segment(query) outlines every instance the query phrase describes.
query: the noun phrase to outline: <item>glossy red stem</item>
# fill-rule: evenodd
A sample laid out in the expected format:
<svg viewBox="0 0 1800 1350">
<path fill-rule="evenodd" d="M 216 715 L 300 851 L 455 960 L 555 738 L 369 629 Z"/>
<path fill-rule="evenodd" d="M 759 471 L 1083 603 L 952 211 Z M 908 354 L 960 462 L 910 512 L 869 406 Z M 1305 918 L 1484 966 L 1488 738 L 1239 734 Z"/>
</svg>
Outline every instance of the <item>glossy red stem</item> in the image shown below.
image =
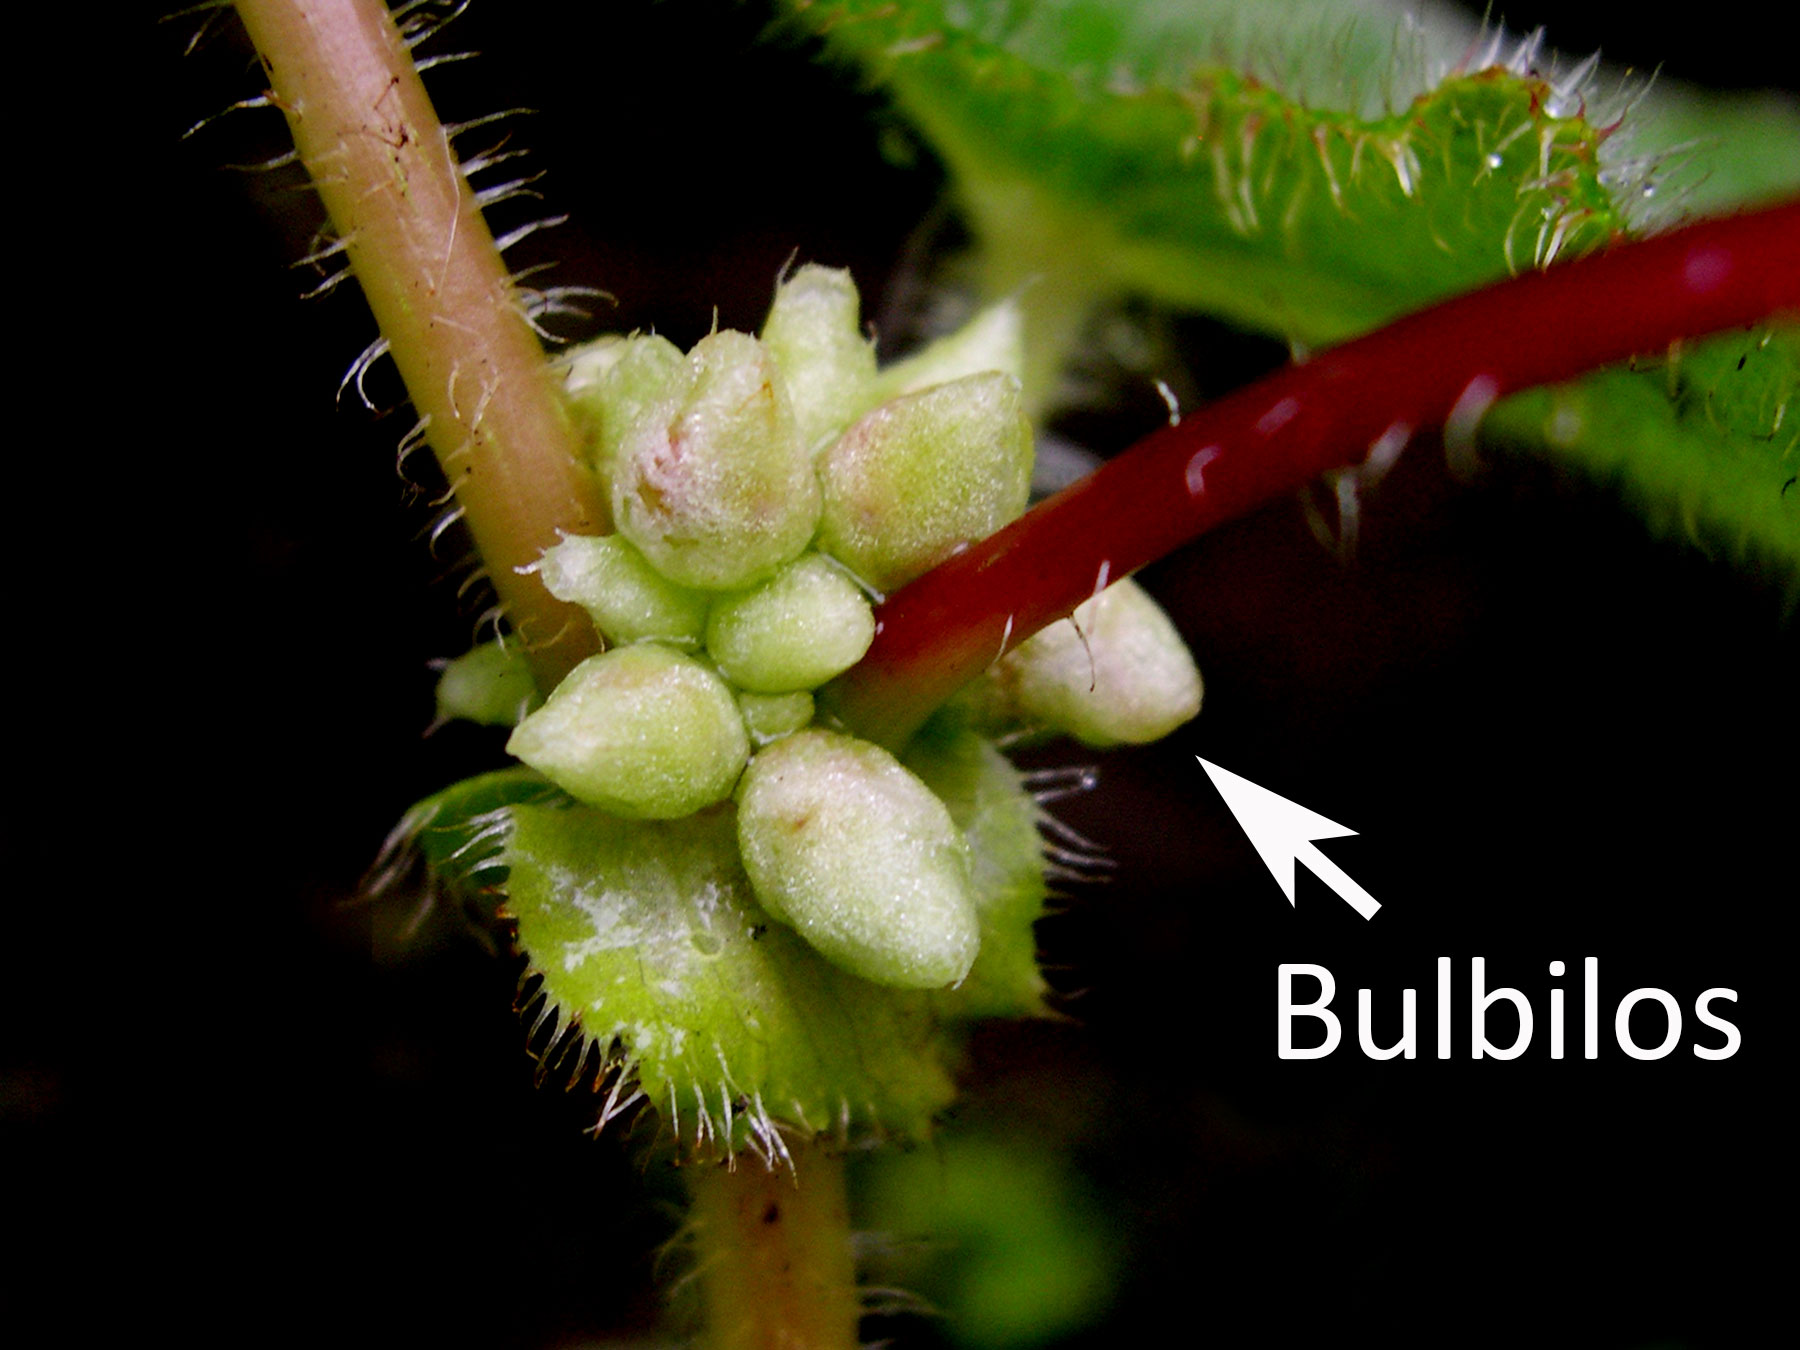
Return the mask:
<svg viewBox="0 0 1800 1350">
<path fill-rule="evenodd" d="M 840 714 L 863 734 L 893 746 L 904 741 L 933 709 L 999 656 L 1106 586 L 1218 525 L 1296 490 L 1324 472 L 1358 463 L 1378 444 L 1447 423 L 1472 426 L 1493 399 L 1530 386 L 1556 382 L 1677 341 L 1800 310 L 1800 200 L 1713 220 L 1492 285 L 1427 309 L 1259 381 L 1160 430 L 1001 531 L 906 586 L 877 609 L 877 635 L 867 656 L 830 691 Z"/>
</svg>

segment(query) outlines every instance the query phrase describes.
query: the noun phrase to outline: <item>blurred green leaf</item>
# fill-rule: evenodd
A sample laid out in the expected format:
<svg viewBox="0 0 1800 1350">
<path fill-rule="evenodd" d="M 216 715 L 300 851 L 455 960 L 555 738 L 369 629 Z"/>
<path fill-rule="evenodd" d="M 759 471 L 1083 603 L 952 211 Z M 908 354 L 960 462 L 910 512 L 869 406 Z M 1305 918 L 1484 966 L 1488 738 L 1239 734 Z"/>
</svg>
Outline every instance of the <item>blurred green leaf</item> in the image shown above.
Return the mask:
<svg viewBox="0 0 1800 1350">
<path fill-rule="evenodd" d="M 928 1234 L 930 1244 L 916 1270 L 909 1268 L 900 1276 L 945 1314 L 944 1330 L 958 1345 L 1018 1348 L 1046 1343 L 1096 1321 L 1107 1309 L 1121 1261 L 1120 1239 L 1111 1222 L 1087 1194 L 1061 1158 L 1039 1139 L 978 1137 L 952 1138 L 930 1152 L 883 1156 L 871 1167 L 866 1190 L 872 1220 L 899 1240 Z"/>
<path fill-rule="evenodd" d="M 1758 329 L 1688 345 L 1640 369 L 1612 368 L 1572 384 L 1527 392 L 1497 404 L 1484 423 L 1483 439 L 1491 444 L 1534 451 L 1545 449 L 1618 487 L 1659 533 L 1681 537 L 1742 564 L 1769 563 L 1800 579 L 1800 409 L 1793 405 L 1800 374 L 1800 335 L 1793 330 Z"/>
<path fill-rule="evenodd" d="M 790 0 L 796 19 L 881 81 L 947 164 L 981 247 L 984 284 L 996 292 L 1018 288 L 1027 317 L 1028 389 L 1040 403 L 1095 302 L 1135 294 L 1313 345 L 1342 340 L 1424 305 L 1508 274 L 1590 250 L 1671 208 L 1714 209 L 1800 190 L 1800 107 L 1776 96 L 1727 96 L 1621 77 L 1549 54 L 1533 39 L 1477 40 L 1462 20 L 1429 8 L 1415 25 L 1396 8 L 1347 0 L 1170 4 L 1148 0 Z M 1785 491 L 1796 461 L 1779 338 L 1760 334 L 1691 349 L 1674 378 L 1617 371 L 1501 406 L 1490 417 L 1491 438 L 1619 480 L 1651 524 L 1800 575 L 1800 492 Z M 1734 366 L 1747 342 L 1763 374 Z"/>
</svg>

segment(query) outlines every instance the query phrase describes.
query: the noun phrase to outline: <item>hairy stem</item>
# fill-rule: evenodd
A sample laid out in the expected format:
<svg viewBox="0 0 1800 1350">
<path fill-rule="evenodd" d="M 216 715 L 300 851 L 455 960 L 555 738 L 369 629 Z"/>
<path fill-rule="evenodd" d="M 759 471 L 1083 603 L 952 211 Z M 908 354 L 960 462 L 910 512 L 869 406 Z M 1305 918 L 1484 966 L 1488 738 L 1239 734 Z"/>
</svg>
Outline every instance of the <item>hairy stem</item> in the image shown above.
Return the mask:
<svg viewBox="0 0 1800 1350">
<path fill-rule="evenodd" d="M 1692 337 L 1800 310 L 1800 201 L 1715 220 L 1507 281 L 1430 308 L 1258 382 L 1155 433 L 1090 476 L 891 596 L 877 611 L 877 636 L 865 659 L 831 688 L 834 705 L 852 726 L 891 746 L 902 743 L 933 709 L 1007 650 L 1105 587 L 1211 528 L 1303 486 L 1321 473 L 1360 462 L 1378 447 L 1389 454 L 1419 429 L 1448 423 L 1453 435 L 1467 435 L 1492 400 L 1525 387 L 1570 379 L 1596 367 Z"/>
<path fill-rule="evenodd" d="M 550 596 L 535 576 L 516 572 L 558 539 L 558 531 L 600 533 L 607 519 L 595 486 L 580 465 L 579 444 L 541 349 L 515 300 L 508 274 L 461 170 L 448 132 L 439 122 L 383 0 L 239 0 L 237 7 L 264 62 L 272 89 L 369 303 L 511 623 L 546 690 L 599 644 L 585 613 Z"/>
<path fill-rule="evenodd" d="M 757 1166 L 697 1171 L 691 1185 L 698 1255 L 711 1350 L 850 1350 L 857 1345 L 858 1310 L 842 1160 L 817 1147 L 794 1147 L 795 1174 Z"/>
</svg>

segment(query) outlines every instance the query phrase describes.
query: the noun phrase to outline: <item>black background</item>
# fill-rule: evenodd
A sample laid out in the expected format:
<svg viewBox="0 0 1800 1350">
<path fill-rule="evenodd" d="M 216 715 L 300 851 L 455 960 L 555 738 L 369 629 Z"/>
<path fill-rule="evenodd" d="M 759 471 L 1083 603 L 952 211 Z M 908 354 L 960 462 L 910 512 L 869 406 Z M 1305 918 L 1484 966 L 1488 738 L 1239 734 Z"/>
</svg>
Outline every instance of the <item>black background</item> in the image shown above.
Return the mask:
<svg viewBox="0 0 1800 1350">
<path fill-rule="evenodd" d="M 1079 1344 L 1179 1333 L 1282 1346 L 1333 1337 L 1407 1344 L 1735 1345 L 1775 1307 L 1791 1162 L 1775 1085 L 1792 1063 L 1783 993 L 1795 815 L 1794 623 L 1777 582 L 1644 534 L 1605 492 L 1535 465 L 1503 464 L 1460 486 L 1421 442 L 1366 511 L 1358 563 L 1341 567 L 1282 502 L 1150 571 L 1209 679 L 1202 718 L 1162 747 L 1102 758 L 1102 787 L 1062 813 L 1120 858 L 1119 875 L 1041 929 L 1073 1021 L 982 1032 L 955 1130 L 1002 1118 L 1067 1150 L 1120 1223 L 1128 1270 L 1110 1318 Z M 616 1141 L 584 1138 L 582 1109 L 536 1094 L 511 1003 L 514 968 L 444 923 L 404 951 L 370 939 L 397 920 L 344 905 L 381 837 L 410 800 L 498 759 L 496 738 L 454 728 L 428 740 L 432 658 L 466 647 L 475 615 L 416 536 L 428 519 L 391 470 L 405 416 L 333 410 L 331 391 L 370 331 L 354 298 L 299 304 L 309 204 L 280 179 L 222 173 L 221 163 L 280 147 L 274 122 L 179 133 L 257 83 L 229 34 L 182 60 L 186 20 L 159 27 L 134 13 L 67 72 L 79 96 L 37 102 L 20 130 L 17 308 L 15 719 L 23 730 L 12 843 L 16 922 L 1 945 L 0 1101 L 17 1225 L 48 1264 L 116 1292 L 138 1325 L 315 1328 L 346 1339 L 535 1346 L 648 1327 L 658 1314 L 650 1252 L 672 1229 L 673 1182 Z M 484 57 L 433 82 L 450 117 L 528 103 L 542 112 L 515 133 L 546 170 L 546 209 L 574 217 L 540 252 L 619 297 L 617 327 L 650 323 L 686 343 L 712 322 L 752 328 L 789 253 L 853 268 L 869 294 L 888 284 L 940 185 L 869 99 L 738 6 L 478 4 L 454 35 Z M 1744 1050 L 1725 1063 L 1670 1059 L 1549 1062 L 1542 1049 L 1548 961 L 1600 957 L 1605 1013 L 1631 987 L 1735 988 Z M 1387 906 L 1366 924 L 1305 874 L 1290 909 L 1192 760 L 1200 752 L 1361 832 L 1325 847 Z M 1319 1064 L 1275 1060 L 1275 966 L 1297 960 L 1331 967 L 1345 1014 L 1365 984 L 1391 1016 L 1402 986 L 1421 990 L 1422 1058 L 1373 1065 L 1347 1044 Z M 1553 40 L 1720 84 L 1777 83 L 1777 41 L 1549 6 Z M 1432 958 L 1478 956 L 1538 1004 L 1539 1042 L 1516 1064 L 1430 1057 Z M 1181 329 L 1207 382 L 1249 375 L 1280 353 L 1191 324 Z M 1153 424 L 1155 403 L 1129 398 L 1090 442 L 1110 450 Z M 100 1299 L 57 1303 L 71 1332 L 99 1316 Z M 78 50 L 96 38 L 62 31 L 29 50 Z M 884 1330 L 927 1344 L 943 1332 L 915 1322 Z"/>
</svg>

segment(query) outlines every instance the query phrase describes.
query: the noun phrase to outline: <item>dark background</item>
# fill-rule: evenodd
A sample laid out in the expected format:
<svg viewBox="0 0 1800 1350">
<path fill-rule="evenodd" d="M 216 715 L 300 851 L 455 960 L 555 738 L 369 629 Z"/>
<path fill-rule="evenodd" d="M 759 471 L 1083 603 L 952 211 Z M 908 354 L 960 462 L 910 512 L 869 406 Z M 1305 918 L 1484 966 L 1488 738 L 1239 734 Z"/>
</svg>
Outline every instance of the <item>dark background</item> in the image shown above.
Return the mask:
<svg viewBox="0 0 1800 1350">
<path fill-rule="evenodd" d="M 1359 561 L 1336 563 L 1288 502 L 1205 540 L 1146 575 L 1188 636 L 1209 682 L 1202 718 L 1162 747 L 1100 758 L 1103 786 L 1062 813 L 1119 857 L 1119 876 L 1041 928 L 1070 1022 L 983 1031 L 954 1130 L 1005 1127 L 1066 1153 L 1118 1228 L 1126 1272 L 1107 1320 L 1072 1345 L 1190 1332 L 1250 1343 L 1735 1345 L 1774 1310 L 1791 1161 L 1774 1088 L 1791 1063 L 1781 961 L 1793 886 L 1796 637 L 1777 582 L 1645 535 L 1605 492 L 1534 464 L 1500 464 L 1461 486 L 1421 442 L 1366 511 Z M 475 615 L 416 536 L 429 519 L 391 470 L 405 416 L 334 410 L 330 392 L 371 332 L 354 297 L 301 305 L 309 200 L 279 177 L 231 175 L 220 164 L 280 147 L 275 122 L 180 132 L 258 83 L 229 33 L 182 60 L 187 20 L 156 27 L 142 11 L 100 36 L 70 99 L 36 104 L 22 133 L 14 319 L 30 357 L 15 426 L 16 720 L 22 727 L 13 924 L 0 947 L 0 1110 L 16 1224 L 45 1265 L 118 1293 L 135 1324 L 326 1330 L 340 1339 L 534 1346 L 646 1330 L 659 1310 L 650 1253 L 672 1230 L 677 1187 L 618 1140 L 585 1138 L 583 1107 L 536 1093 L 511 1001 L 515 968 L 445 921 L 404 949 L 385 938 L 405 916 L 347 906 L 379 841 L 410 800 L 499 758 L 498 738 L 456 727 L 429 739 L 432 658 L 466 648 Z M 433 81 L 448 117 L 528 104 L 542 111 L 514 132 L 545 170 L 545 209 L 574 217 L 540 251 L 620 300 L 607 322 L 692 340 L 712 322 L 753 328 L 788 255 L 852 267 L 869 296 L 914 279 L 941 184 L 933 167 L 868 98 L 739 6 L 478 4 L 452 35 L 484 56 Z M 1735 988 L 1743 1051 L 1718 1065 L 1678 1052 L 1660 1063 L 1544 1057 L 1547 962 L 1601 958 L 1604 1016 L 1628 988 Z M 1361 831 L 1326 848 L 1387 906 L 1365 924 L 1306 874 L 1290 910 L 1193 761 L 1197 752 Z M 1777 83 L 1779 42 L 1601 7 L 1507 7 L 1561 43 L 1716 84 Z M 1517 1064 L 1431 1058 L 1432 958 L 1479 956 L 1538 1005 L 1539 1041 Z M 1275 966 L 1319 961 L 1337 973 L 1347 1045 L 1319 1064 L 1275 1060 Z M 1421 990 L 1419 1061 L 1366 1062 L 1348 1016 L 1363 985 L 1391 1020 L 1402 986 Z M 1281 353 L 1189 321 L 1173 328 L 1204 386 L 1250 376 Z M 1079 429 L 1102 452 L 1127 444 L 1159 415 L 1141 387 Z M 71 1332 L 100 1316 L 98 1300 L 58 1302 Z M 927 1345 L 945 1332 L 915 1321 L 883 1329 Z M 7 1303 L 31 1304 L 49 1288 L 18 1277 Z"/>
</svg>

